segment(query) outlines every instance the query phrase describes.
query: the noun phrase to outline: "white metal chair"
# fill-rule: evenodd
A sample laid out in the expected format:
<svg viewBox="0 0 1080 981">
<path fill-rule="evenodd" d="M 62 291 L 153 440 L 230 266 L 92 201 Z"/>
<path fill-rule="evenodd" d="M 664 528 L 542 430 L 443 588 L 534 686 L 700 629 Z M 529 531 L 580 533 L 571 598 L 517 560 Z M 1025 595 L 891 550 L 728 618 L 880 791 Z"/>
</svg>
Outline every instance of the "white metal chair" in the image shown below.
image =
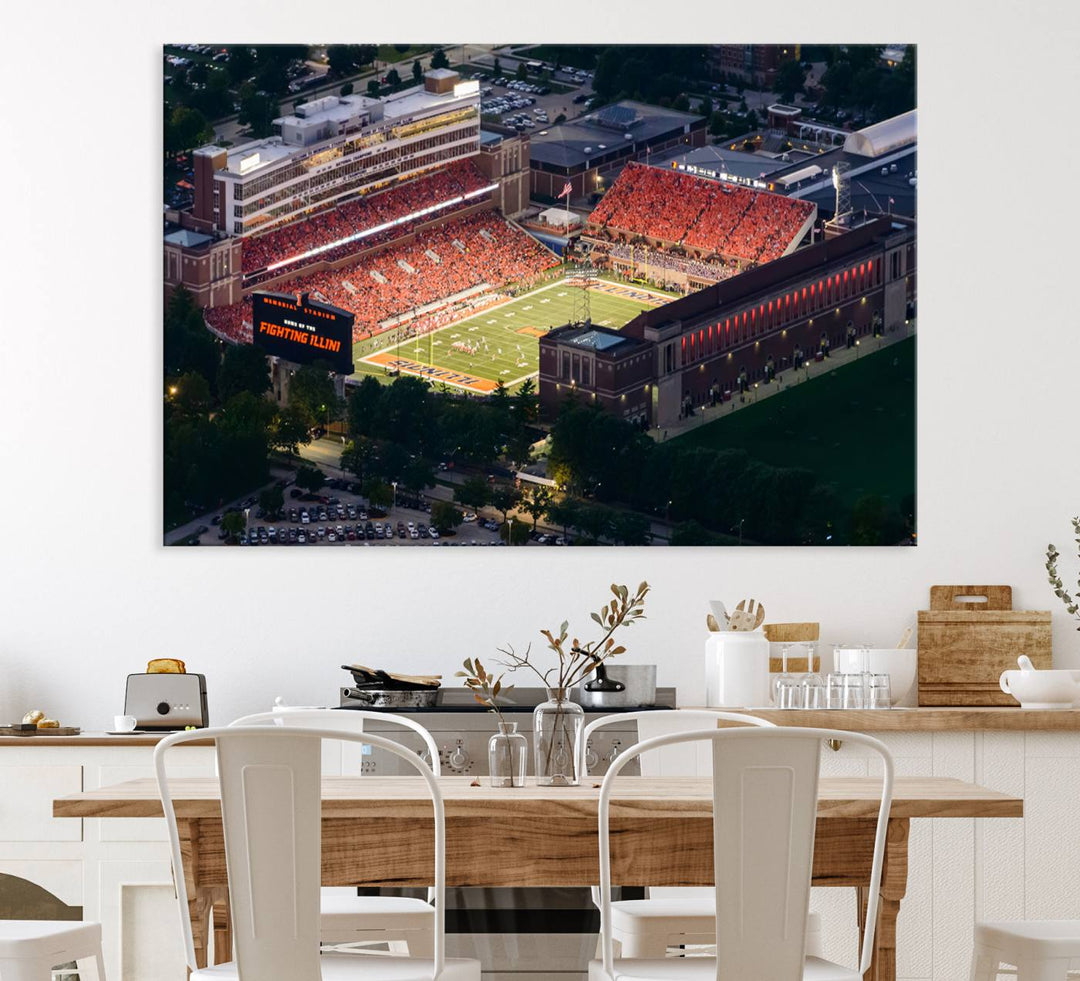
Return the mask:
<svg viewBox="0 0 1080 981">
<path fill-rule="evenodd" d="M 598 809 L 602 960 L 590 962 L 589 981 L 830 981 L 861 981 L 871 962 L 893 781 L 892 756 L 881 742 L 863 734 L 795 727 L 761 727 L 692 732 L 658 737 L 633 745 L 615 760 L 602 782 Z M 716 957 L 615 960 L 612 927 L 610 837 L 610 806 L 616 777 L 632 759 L 657 748 L 695 741 L 711 743 L 712 771 Z M 804 953 L 817 809 L 819 764 L 822 740 L 839 739 L 865 744 L 882 757 L 883 777 L 859 970 L 850 969 Z"/>
<path fill-rule="evenodd" d="M 1017 967 L 1017 981 L 1064 981 L 1068 971 L 1080 971 L 1080 920 L 1042 920 L 1044 921 L 986 922 L 976 924 L 970 981 L 996 981 L 1002 962 Z"/>
<path fill-rule="evenodd" d="M 74 961 L 78 963 L 81 978 L 85 965 L 92 960 L 95 964 L 97 981 L 105 981 L 102 953 L 100 924 L 71 921 L 31 920 L 0 920 L 0 981 L 51 981 L 53 968 Z"/>
<path fill-rule="evenodd" d="M 338 946 L 361 944 L 386 943 L 391 951 L 422 957 L 432 957 L 433 929 L 430 889 L 427 903 L 421 898 L 385 896 L 359 896 L 355 889 L 328 887 L 321 890 L 321 935 L 323 943 Z M 382 712 L 359 710 L 335 710 L 323 708 L 281 708 L 272 712 L 254 714 L 237 719 L 230 726 L 260 725 L 307 726 L 362 733 L 366 720 L 394 724 L 413 731 L 420 737 L 428 753 L 434 775 L 439 777 L 441 770 L 438 748 L 430 733 L 420 724 L 405 716 Z"/>
<path fill-rule="evenodd" d="M 385 737 L 333 729 L 248 725 L 178 732 L 161 740 L 154 752 L 155 770 L 168 829 L 184 946 L 192 981 L 480 981 L 480 962 L 469 959 L 446 959 L 444 924 L 445 874 L 445 812 L 436 777 L 414 752 Z M 432 958 L 320 954 L 321 805 L 321 741 L 342 740 L 375 746 L 407 761 L 426 782 L 432 798 L 434 817 L 434 936 Z M 172 747 L 197 739 L 213 739 L 217 756 L 235 959 L 206 969 L 196 966 L 177 822 L 166 770 L 166 756 Z"/>
<path fill-rule="evenodd" d="M 647 889 L 647 898 L 638 900 L 619 900 L 612 903 L 612 932 L 624 958 L 662 958 L 671 946 L 711 945 L 715 943 L 715 891 L 711 888 L 671 887 Z M 605 716 L 592 722 L 585 728 L 580 749 L 580 772 L 588 773 L 588 741 L 596 730 L 611 724 L 637 723 L 639 741 L 671 733 L 716 729 L 720 720 L 761 727 L 774 727 L 772 722 L 741 713 L 691 710 L 654 710 Z M 645 754 L 640 761 L 642 776 L 693 776 L 709 770 L 709 746 L 702 744 L 681 744 Z M 812 912 L 808 919 L 806 953 L 821 956 L 823 949 L 821 917 Z M 594 887 L 594 901 L 599 907 L 599 891 Z"/>
</svg>

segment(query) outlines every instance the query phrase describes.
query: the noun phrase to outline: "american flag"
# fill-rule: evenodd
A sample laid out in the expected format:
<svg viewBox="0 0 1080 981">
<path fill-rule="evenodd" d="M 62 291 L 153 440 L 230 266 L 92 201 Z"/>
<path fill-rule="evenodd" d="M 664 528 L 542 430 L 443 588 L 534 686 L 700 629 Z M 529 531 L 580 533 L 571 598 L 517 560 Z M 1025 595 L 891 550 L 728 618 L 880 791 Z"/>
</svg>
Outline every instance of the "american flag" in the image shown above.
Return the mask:
<svg viewBox="0 0 1080 981">
<path fill-rule="evenodd" d="M 571 194 L 573 189 L 571 181 L 567 181 L 564 185 L 562 190 L 557 196 L 556 200 L 567 197 Z"/>
</svg>

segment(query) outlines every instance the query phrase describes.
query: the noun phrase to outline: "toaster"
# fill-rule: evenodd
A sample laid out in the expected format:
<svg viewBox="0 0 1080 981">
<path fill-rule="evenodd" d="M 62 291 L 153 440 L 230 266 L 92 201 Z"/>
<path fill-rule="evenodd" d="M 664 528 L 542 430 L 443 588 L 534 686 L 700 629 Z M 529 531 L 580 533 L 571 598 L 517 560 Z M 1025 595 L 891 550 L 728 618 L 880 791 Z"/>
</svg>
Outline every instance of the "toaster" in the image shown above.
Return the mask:
<svg viewBox="0 0 1080 981">
<path fill-rule="evenodd" d="M 137 718 L 136 728 L 142 730 L 167 731 L 184 729 L 190 726 L 202 728 L 209 725 L 205 678 L 203 674 L 139 673 L 127 675 L 124 714 Z"/>
</svg>

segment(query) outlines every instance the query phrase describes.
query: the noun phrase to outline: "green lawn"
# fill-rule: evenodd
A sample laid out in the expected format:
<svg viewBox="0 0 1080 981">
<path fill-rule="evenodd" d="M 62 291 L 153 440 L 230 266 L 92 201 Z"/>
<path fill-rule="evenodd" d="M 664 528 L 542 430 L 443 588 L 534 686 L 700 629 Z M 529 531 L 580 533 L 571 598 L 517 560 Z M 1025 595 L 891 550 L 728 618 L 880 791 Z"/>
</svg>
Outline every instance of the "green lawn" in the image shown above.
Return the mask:
<svg viewBox="0 0 1080 981">
<path fill-rule="evenodd" d="M 842 500 L 850 506 L 863 494 L 879 493 L 897 507 L 915 488 L 916 387 L 915 382 L 916 345 L 913 337 L 798 385 L 677 438 L 682 444 L 744 449 L 754 457 L 773 465 L 803 467 L 816 473 L 821 481 L 835 483 Z"/>
<path fill-rule="evenodd" d="M 354 346 L 356 374 L 386 375 L 384 368 L 360 360 L 367 355 L 391 356 L 447 369 L 491 382 L 501 380 L 510 387 L 538 371 L 538 335 L 572 320 L 581 288 L 568 285 L 561 280 L 425 336 L 396 343 L 394 331 L 390 331 Z M 650 305 L 647 301 L 614 296 L 593 288 L 590 292 L 590 314 L 594 324 L 619 328 Z"/>
</svg>

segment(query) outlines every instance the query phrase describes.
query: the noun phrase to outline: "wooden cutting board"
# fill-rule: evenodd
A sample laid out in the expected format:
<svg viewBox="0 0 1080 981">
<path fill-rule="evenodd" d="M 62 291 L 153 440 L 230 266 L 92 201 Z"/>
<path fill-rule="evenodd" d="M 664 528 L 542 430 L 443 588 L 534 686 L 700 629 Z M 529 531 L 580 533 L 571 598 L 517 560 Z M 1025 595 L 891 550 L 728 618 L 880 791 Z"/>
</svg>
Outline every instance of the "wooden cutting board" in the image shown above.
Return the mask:
<svg viewBox="0 0 1080 981">
<path fill-rule="evenodd" d="M 0 736 L 17 736 L 28 737 L 51 736 L 71 736 L 80 734 L 81 729 L 77 727 L 64 726 L 49 728 L 39 728 L 32 730 L 19 729 L 8 726 L 0 726 Z"/>
<path fill-rule="evenodd" d="M 1000 690 L 999 679 L 1002 672 L 1017 667 L 1016 660 L 1022 654 L 1028 655 L 1037 669 L 1052 668 L 1051 617 L 1050 611 L 1018 611 L 1012 609 L 1012 591 L 1010 586 L 931 586 L 930 610 L 918 612 L 918 676 L 919 704 L 923 706 L 1016 706 L 1016 700 Z"/>
</svg>

